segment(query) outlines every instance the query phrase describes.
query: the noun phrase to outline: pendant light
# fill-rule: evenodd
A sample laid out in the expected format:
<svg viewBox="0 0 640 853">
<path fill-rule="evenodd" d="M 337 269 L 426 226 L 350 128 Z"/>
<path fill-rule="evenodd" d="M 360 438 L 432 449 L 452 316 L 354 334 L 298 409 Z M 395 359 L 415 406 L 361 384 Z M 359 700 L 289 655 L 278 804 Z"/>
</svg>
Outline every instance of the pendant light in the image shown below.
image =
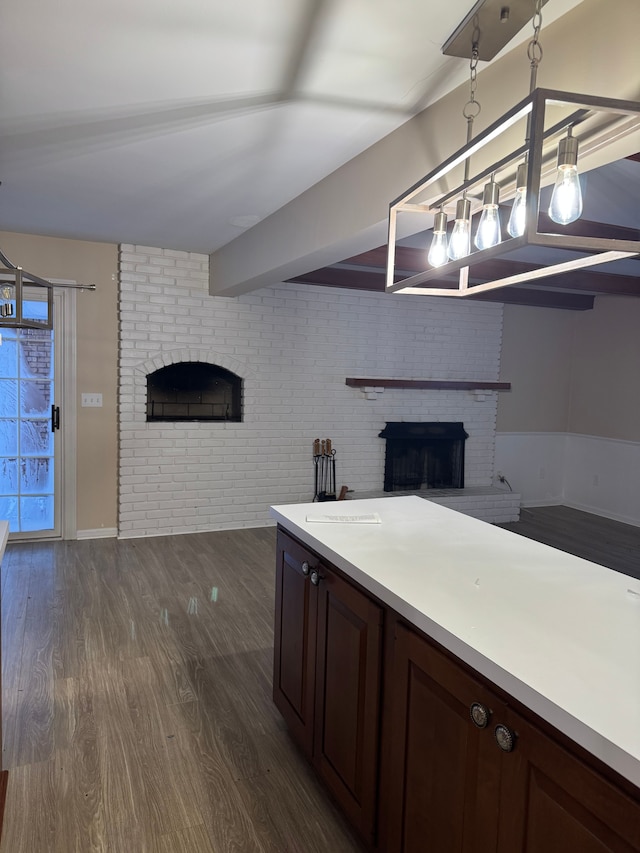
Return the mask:
<svg viewBox="0 0 640 853">
<path fill-rule="evenodd" d="M 577 166 L 578 152 L 578 140 L 572 136 L 572 131 L 569 127 L 567 135 L 560 143 L 558 149 L 557 176 L 548 212 L 551 219 L 558 224 L 565 225 L 575 221 L 581 216 L 583 207 L 581 189 Z"/>
<path fill-rule="evenodd" d="M 448 250 L 448 255 L 451 260 L 458 260 L 464 257 L 470 253 L 470 227 L 471 205 L 469 201 L 465 196 L 457 201 L 454 226 L 449 243 Z"/>
<path fill-rule="evenodd" d="M 606 147 L 615 145 L 611 152 L 619 157 L 620 141 L 640 130 L 640 102 L 538 88 L 535 81 L 543 53 L 539 38 L 542 21 L 541 8 L 546 0 L 514 0 L 522 21 L 529 8 L 535 8 L 532 20 L 534 32 L 526 50 L 531 69 L 530 94 L 473 137 L 471 124 L 481 109 L 475 98 L 477 60 L 491 60 L 508 42 L 502 7 L 497 24 L 495 0 L 478 0 L 472 16 L 468 16 L 443 47 L 445 55 L 471 58 L 471 95 L 462 112 L 468 122 L 467 145 L 453 152 L 421 180 L 413 184 L 389 205 L 388 253 L 385 292 L 462 297 L 612 263 L 640 254 L 640 241 L 627 228 L 608 222 L 587 222 L 579 231 L 566 227 L 582 214 L 582 198 L 578 168 L 578 142 L 587 167 L 602 160 Z M 427 215 L 433 228 L 428 267 L 407 277 L 396 268 L 397 217 Z M 541 212 L 541 194 L 551 177 L 557 156 L 557 178 L 546 217 Z M 505 234 L 500 233 L 499 191 L 513 199 Z M 446 222 L 444 211 L 455 200 L 455 221 L 447 249 L 447 259 L 443 263 Z M 471 211 L 482 199 L 480 225 L 470 245 Z M 523 132 L 513 132 L 519 122 Z M 477 165 L 471 174 L 471 159 Z M 527 249 L 514 258 L 513 252 Z M 452 287 L 452 273 L 458 278 Z M 513 143 L 519 137 L 525 144 Z M 515 16 L 506 16 L 508 24 Z"/>
<path fill-rule="evenodd" d="M 507 228 L 509 234 L 513 237 L 518 237 L 524 234 L 526 222 L 526 191 L 527 169 L 526 163 L 523 163 L 518 166 L 516 177 L 516 191 Z"/>
<path fill-rule="evenodd" d="M 475 238 L 475 244 L 478 249 L 482 250 L 501 243 L 501 228 L 499 212 L 499 187 L 492 176 L 490 181 L 484 186 L 483 195 L 483 208 Z"/>
<path fill-rule="evenodd" d="M 446 263 L 448 259 L 447 238 L 446 232 L 447 224 L 447 219 L 446 215 L 442 209 L 434 216 L 433 236 L 431 245 L 428 255 L 428 263 L 433 267 L 439 267 Z"/>
</svg>

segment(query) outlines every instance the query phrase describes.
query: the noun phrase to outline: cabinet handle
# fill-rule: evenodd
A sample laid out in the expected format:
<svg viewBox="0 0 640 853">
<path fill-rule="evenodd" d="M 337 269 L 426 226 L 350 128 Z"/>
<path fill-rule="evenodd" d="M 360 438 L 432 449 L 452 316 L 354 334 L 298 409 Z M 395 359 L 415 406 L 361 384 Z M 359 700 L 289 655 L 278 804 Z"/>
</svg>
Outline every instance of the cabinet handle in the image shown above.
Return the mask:
<svg viewBox="0 0 640 853">
<path fill-rule="evenodd" d="M 506 725 L 500 724 L 495 727 L 494 735 L 499 748 L 505 752 L 509 752 L 513 751 L 515 744 L 515 735 Z"/>
<path fill-rule="evenodd" d="M 310 566 L 307 560 L 301 563 L 301 568 L 303 575 L 308 576 L 310 572 Z"/>
<path fill-rule="evenodd" d="M 484 729 L 488 724 L 491 712 L 487 707 L 480 703 L 475 702 L 470 705 L 470 716 L 475 726 L 480 729 Z"/>
<path fill-rule="evenodd" d="M 311 574 L 310 579 L 312 584 L 316 586 L 319 586 L 319 584 L 322 579 L 318 571 L 315 570 L 311 572 Z"/>
</svg>

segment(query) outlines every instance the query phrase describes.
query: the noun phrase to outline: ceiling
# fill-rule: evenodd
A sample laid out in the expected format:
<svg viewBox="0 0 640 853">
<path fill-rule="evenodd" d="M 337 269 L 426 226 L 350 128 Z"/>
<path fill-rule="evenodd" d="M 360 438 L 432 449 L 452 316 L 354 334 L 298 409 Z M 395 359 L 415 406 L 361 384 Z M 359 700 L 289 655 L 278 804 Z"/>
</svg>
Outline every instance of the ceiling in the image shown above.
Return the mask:
<svg viewBox="0 0 640 853">
<path fill-rule="evenodd" d="M 214 251 L 284 205 L 468 78 L 468 61 L 441 55 L 440 47 L 473 5 L 473 0 L 207 0 L 56 0 L 4 0 L 0 47 L 0 229 L 117 243 L 124 242 L 203 252 Z M 544 10 L 545 25 L 577 5 L 582 0 L 549 0 Z M 525 29 L 508 47 L 531 38 Z"/>
</svg>

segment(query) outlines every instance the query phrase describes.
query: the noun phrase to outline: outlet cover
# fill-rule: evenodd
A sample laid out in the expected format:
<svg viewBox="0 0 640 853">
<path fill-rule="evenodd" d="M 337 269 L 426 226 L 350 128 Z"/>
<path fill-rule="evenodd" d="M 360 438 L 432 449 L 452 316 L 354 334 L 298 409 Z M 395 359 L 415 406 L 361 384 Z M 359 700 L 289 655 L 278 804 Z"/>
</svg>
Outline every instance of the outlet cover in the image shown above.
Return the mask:
<svg viewBox="0 0 640 853">
<path fill-rule="evenodd" d="M 103 403 L 101 393 L 81 393 L 81 407 L 102 407 Z"/>
</svg>

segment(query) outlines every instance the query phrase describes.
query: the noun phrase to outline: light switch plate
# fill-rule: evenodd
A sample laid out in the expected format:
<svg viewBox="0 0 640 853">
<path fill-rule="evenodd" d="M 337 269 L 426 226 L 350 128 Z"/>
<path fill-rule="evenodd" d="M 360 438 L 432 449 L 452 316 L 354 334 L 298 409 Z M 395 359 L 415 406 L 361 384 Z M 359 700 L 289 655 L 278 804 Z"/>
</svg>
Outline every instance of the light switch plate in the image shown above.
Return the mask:
<svg viewBox="0 0 640 853">
<path fill-rule="evenodd" d="M 81 393 L 81 407 L 102 407 L 103 403 L 101 393 Z"/>
</svg>

